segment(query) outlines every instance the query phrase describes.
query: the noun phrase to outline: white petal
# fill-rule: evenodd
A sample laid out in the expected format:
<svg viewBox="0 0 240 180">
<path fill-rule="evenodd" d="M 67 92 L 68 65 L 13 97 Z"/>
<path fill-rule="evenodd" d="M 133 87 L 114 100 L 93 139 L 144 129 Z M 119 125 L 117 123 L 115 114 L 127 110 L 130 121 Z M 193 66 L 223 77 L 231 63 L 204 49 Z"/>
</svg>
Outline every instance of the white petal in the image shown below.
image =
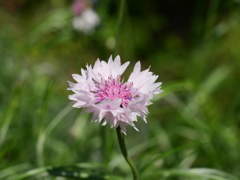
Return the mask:
<svg viewBox="0 0 240 180">
<path fill-rule="evenodd" d="M 73 105 L 73 107 L 80 108 L 86 103 L 84 102 L 79 101 L 77 102 Z"/>
<path fill-rule="evenodd" d="M 141 68 L 141 64 L 139 60 L 135 65 L 132 73 L 131 73 L 128 81 L 130 82 L 133 81 L 134 77 L 135 79 L 136 77 L 140 72 Z"/>
<path fill-rule="evenodd" d="M 81 82 L 84 81 L 84 78 L 78 74 L 72 74 L 73 79 L 77 81 L 77 82 Z"/>
</svg>

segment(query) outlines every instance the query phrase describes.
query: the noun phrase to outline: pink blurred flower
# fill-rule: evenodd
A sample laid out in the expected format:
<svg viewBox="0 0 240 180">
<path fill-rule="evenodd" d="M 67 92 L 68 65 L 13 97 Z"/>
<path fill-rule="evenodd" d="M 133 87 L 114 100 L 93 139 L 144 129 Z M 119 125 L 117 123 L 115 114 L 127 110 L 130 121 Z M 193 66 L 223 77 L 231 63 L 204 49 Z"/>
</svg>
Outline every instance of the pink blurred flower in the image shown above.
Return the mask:
<svg viewBox="0 0 240 180">
<path fill-rule="evenodd" d="M 89 9 L 85 9 L 79 16 L 75 16 L 73 19 L 73 28 L 78 31 L 84 32 L 85 34 L 89 34 L 93 33 L 94 29 L 99 25 L 101 20 L 100 19 L 96 12 L 92 9 L 88 8 Z"/>
<path fill-rule="evenodd" d="M 74 0 L 72 5 L 72 9 L 75 16 L 77 16 L 81 14 L 84 10 L 86 6 L 86 2 L 82 0 Z"/>
<path fill-rule="evenodd" d="M 101 21 L 100 18 L 96 12 L 92 7 L 93 7 L 93 3 L 89 0 L 74 0 L 72 4 L 72 10 L 74 14 L 73 21 L 72 19 L 73 28 L 78 31 L 82 32 L 88 35 L 89 35 L 94 32 L 95 28 L 99 25 Z"/>
<path fill-rule="evenodd" d="M 111 128 L 116 128 L 120 125 L 122 132 L 126 134 L 126 124 L 128 124 L 138 131 L 134 123 L 137 119 L 137 116 L 141 117 L 146 123 L 146 116 L 148 112 L 147 106 L 151 104 L 150 100 L 155 95 L 162 92 L 160 89 L 161 82 L 154 83 L 159 78 L 147 69 L 143 71 L 140 70 L 141 66 L 140 62 L 136 63 L 132 73 L 131 73 L 126 83 L 122 77 L 123 74 L 130 62 L 127 62 L 121 65 L 120 57 L 118 55 L 113 62 L 112 57 L 110 57 L 107 63 L 98 59 L 93 66 L 86 66 L 86 70 L 81 69 L 81 75 L 75 74 L 71 75 L 78 82 L 76 83 L 69 82 L 70 87 L 68 89 L 75 93 L 69 96 L 69 99 L 74 101 L 73 107 L 80 108 L 84 108 L 86 112 L 93 113 L 92 121 L 97 122 L 102 122 L 102 125 L 110 124 Z"/>
</svg>

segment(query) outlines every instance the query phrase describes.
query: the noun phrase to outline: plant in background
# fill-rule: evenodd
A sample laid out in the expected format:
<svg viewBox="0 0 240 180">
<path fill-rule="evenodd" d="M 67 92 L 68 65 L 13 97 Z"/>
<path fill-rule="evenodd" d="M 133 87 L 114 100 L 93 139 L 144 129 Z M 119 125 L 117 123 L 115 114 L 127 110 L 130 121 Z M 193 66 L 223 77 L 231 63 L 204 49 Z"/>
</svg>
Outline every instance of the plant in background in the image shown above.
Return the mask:
<svg viewBox="0 0 240 180">
<path fill-rule="evenodd" d="M 86 34 L 91 34 L 96 27 L 100 24 L 100 19 L 97 13 L 94 11 L 92 3 L 90 0 L 75 0 L 74 2 L 73 0 L 72 9 L 74 14 L 73 23 L 73 28 L 78 31 L 80 31 Z"/>
<path fill-rule="evenodd" d="M 154 83 L 159 78 L 147 69 L 141 72 L 141 66 L 140 62 L 137 62 L 134 67 L 133 71 L 127 81 L 125 82 L 122 76 L 130 62 L 127 62 L 121 65 L 120 57 L 118 55 L 113 62 L 112 57 L 110 57 L 107 63 L 98 59 L 93 66 L 86 66 L 86 70 L 81 69 L 81 75 L 73 74 L 73 78 L 78 82 L 76 83 L 69 82 L 70 87 L 67 89 L 74 92 L 74 94 L 68 96 L 74 103 L 73 107 L 80 108 L 84 108 L 86 112 L 93 113 L 92 121 L 98 122 L 102 122 L 102 125 L 110 124 L 111 128 L 116 128 L 120 147 L 125 158 L 132 169 L 135 179 L 137 179 L 137 174 L 136 169 L 130 158 L 128 156 L 124 141 L 123 133 L 126 134 L 126 125 L 128 124 L 138 131 L 134 123 L 139 115 L 146 123 L 146 116 L 148 112 L 147 106 L 151 104 L 150 100 L 155 95 L 162 92 L 160 89 L 161 82 Z"/>
</svg>

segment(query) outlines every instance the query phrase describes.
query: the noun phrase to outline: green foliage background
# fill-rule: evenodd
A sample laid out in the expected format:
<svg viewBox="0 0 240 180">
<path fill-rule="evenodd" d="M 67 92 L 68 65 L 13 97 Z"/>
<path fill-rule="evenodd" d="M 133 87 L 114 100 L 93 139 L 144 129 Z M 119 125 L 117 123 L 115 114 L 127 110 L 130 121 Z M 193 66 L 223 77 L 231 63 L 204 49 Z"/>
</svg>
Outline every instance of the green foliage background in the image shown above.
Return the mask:
<svg viewBox="0 0 240 180">
<path fill-rule="evenodd" d="M 151 66 L 151 71 L 160 76 L 158 80 L 163 82 L 162 88 L 164 93 L 157 95 L 149 108 L 148 125 L 140 120 L 137 124 L 140 132 L 136 132 L 131 127 L 127 127 L 126 143 L 130 154 L 137 166 L 141 179 L 186 180 L 193 179 L 236 180 L 240 178 L 240 93 L 239 89 L 240 73 L 240 4 L 238 0 L 230 0 L 226 1 L 214 0 L 179 1 L 173 0 L 126 1 L 124 8 L 122 23 L 118 26 L 117 21 L 121 2 L 107 0 L 98 2 L 96 9 L 101 19 L 101 24 L 91 36 L 75 31 L 72 27 L 71 0 L 58 0 L 40 1 L 20 0 L 6 1 L 0 0 L 0 6 L 0 179 L 6 180 L 21 179 L 131 179 L 131 173 L 119 150 L 115 133 L 109 126 L 103 127 L 97 123 L 91 123 L 91 115 L 82 113 L 80 109 L 73 109 L 69 103 L 68 96 L 71 92 L 67 91 L 67 80 L 73 81 L 71 74 L 80 73 L 80 68 L 84 68 L 86 63 L 93 64 L 97 58 L 108 60 L 109 56 L 119 54 L 123 62 L 130 61 L 131 63 L 125 75 L 127 77 L 136 62 L 140 59 L 143 70 Z M 118 46 L 114 54 L 114 44 L 118 31 Z"/>
</svg>

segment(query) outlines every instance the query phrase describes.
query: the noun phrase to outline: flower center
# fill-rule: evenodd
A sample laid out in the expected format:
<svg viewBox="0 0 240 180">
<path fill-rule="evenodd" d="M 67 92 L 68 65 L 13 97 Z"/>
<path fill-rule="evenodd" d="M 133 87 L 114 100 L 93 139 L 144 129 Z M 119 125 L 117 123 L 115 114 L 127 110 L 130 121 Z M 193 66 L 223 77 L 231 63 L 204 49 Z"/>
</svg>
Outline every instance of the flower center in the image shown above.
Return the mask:
<svg viewBox="0 0 240 180">
<path fill-rule="evenodd" d="M 101 102 L 105 99 L 108 98 L 112 100 L 119 98 L 121 98 L 122 99 L 121 106 L 127 106 L 132 98 L 134 98 L 138 96 L 137 90 L 132 88 L 133 83 L 131 82 L 129 82 L 123 83 L 123 79 L 121 82 L 121 77 L 119 76 L 115 79 L 112 78 L 112 76 L 109 76 L 107 80 L 104 80 L 102 79 L 101 83 L 95 82 L 95 84 L 96 90 L 94 91 L 96 100 L 97 100 L 97 103 Z"/>
</svg>

